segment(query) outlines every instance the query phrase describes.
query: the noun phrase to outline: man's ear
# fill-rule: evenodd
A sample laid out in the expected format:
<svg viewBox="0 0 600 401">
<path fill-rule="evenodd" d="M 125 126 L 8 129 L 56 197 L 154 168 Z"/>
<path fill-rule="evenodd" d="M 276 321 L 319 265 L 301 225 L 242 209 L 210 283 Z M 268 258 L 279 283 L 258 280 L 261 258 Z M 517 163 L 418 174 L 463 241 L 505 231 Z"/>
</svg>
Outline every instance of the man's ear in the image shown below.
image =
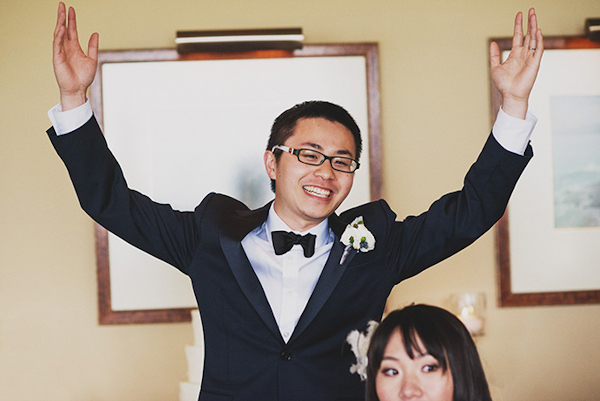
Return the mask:
<svg viewBox="0 0 600 401">
<path fill-rule="evenodd" d="M 276 170 L 277 162 L 275 157 L 272 151 L 266 150 L 264 154 L 264 162 L 266 171 L 270 179 L 275 180 L 276 178 Z"/>
</svg>

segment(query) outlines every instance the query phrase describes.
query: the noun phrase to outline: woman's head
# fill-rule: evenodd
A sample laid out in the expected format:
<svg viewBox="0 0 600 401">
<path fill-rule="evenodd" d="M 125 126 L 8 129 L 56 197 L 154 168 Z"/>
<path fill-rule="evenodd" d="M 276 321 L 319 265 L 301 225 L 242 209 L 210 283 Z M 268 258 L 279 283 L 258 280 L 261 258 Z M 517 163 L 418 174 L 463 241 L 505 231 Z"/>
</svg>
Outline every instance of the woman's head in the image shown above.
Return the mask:
<svg viewBox="0 0 600 401">
<path fill-rule="evenodd" d="M 468 331 L 456 316 L 441 308 L 428 305 L 412 305 L 403 309 L 394 311 L 383 320 L 373 335 L 368 353 L 367 390 L 367 401 L 399 400 L 405 397 L 411 399 L 429 399 L 437 401 L 455 400 L 478 401 L 491 401 L 489 390 L 476 347 Z"/>
</svg>

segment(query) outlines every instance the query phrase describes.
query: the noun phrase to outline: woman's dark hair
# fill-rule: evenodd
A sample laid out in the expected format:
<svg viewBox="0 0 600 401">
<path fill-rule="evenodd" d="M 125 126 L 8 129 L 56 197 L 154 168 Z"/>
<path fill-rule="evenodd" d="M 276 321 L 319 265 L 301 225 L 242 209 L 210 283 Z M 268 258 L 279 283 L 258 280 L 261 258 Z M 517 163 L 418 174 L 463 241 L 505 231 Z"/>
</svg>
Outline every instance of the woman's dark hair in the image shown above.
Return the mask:
<svg viewBox="0 0 600 401">
<path fill-rule="evenodd" d="M 402 336 L 405 350 L 412 359 L 416 352 L 426 351 L 420 349 L 418 338 L 429 354 L 436 358 L 444 372 L 449 368 L 452 375 L 454 386 L 453 401 L 491 401 L 491 396 L 483 368 L 474 342 L 469 332 L 458 318 L 444 309 L 435 306 L 420 304 L 408 306 L 402 309 L 391 312 L 381 323 L 373 334 L 368 353 L 367 382 L 367 401 L 378 401 L 375 385 L 377 373 L 380 367 L 388 341 L 394 332 L 399 331 Z"/>
<path fill-rule="evenodd" d="M 352 116 L 341 106 L 325 101 L 306 101 L 296 105 L 280 114 L 275 120 L 272 126 L 270 135 L 267 146 L 267 150 L 271 150 L 275 145 L 283 145 L 288 138 L 293 135 L 297 123 L 300 119 L 317 118 L 322 118 L 332 122 L 338 122 L 347 128 L 353 136 L 356 150 L 355 160 L 359 161 L 362 149 L 362 142 L 359 128 Z M 275 181 L 271 179 L 271 188 L 275 192 Z M 276 158 L 278 159 L 281 153 L 277 151 Z"/>
</svg>

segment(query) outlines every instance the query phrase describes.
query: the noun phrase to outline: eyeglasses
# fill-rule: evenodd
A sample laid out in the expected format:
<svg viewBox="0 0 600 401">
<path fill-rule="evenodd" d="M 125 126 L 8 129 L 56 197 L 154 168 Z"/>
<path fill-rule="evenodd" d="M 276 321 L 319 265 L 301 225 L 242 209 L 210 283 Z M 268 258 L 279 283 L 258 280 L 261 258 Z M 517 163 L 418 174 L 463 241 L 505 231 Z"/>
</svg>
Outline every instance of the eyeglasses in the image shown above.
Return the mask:
<svg viewBox="0 0 600 401">
<path fill-rule="evenodd" d="M 316 166 L 323 164 L 325 160 L 329 160 L 333 169 L 341 172 L 352 173 L 361 165 L 355 160 L 350 158 L 337 156 L 332 157 L 324 155 L 320 152 L 310 149 L 296 149 L 281 145 L 277 145 L 273 147 L 271 151 L 280 150 L 295 155 L 299 161 L 305 164 Z"/>
</svg>

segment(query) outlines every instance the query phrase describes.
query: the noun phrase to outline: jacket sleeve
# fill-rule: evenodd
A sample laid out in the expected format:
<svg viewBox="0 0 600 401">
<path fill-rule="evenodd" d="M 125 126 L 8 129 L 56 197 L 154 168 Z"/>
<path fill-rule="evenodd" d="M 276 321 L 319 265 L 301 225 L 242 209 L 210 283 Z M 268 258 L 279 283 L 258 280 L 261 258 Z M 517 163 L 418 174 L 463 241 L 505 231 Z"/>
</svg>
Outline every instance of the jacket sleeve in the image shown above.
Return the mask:
<svg viewBox="0 0 600 401">
<path fill-rule="evenodd" d="M 67 169 L 82 207 L 89 216 L 109 231 L 136 247 L 182 270 L 187 266 L 192 259 L 195 247 L 200 238 L 195 224 L 194 213 L 176 211 L 169 205 L 156 203 L 146 196 L 134 190 L 129 189 L 120 167 L 107 145 L 104 135 L 93 116 L 84 126 L 68 134 L 57 136 L 52 127 L 47 132 L 54 147 Z"/>
<path fill-rule="evenodd" d="M 479 156 L 466 175 L 463 188 L 459 191 L 444 195 L 432 204 L 427 211 L 417 216 L 410 216 L 401 222 L 395 222 L 390 225 L 386 245 L 386 262 L 392 270 L 397 283 L 410 277 L 460 251 L 488 231 L 503 215 L 513 190 L 521 174 L 533 155 L 531 147 L 528 146 L 524 157 L 507 151 L 490 135 Z"/>
</svg>

